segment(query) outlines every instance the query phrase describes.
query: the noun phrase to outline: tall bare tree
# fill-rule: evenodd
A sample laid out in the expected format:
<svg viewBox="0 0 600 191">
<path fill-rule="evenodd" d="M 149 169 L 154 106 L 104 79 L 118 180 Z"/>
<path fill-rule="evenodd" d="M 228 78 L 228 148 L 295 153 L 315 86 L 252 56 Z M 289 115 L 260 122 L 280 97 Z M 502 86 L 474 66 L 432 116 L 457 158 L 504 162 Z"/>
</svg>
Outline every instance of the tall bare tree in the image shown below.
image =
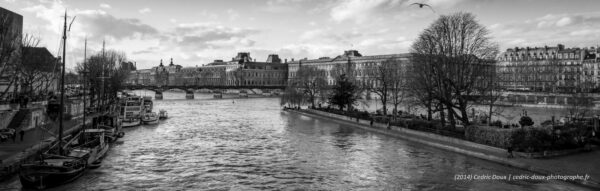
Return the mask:
<svg viewBox="0 0 600 191">
<path fill-rule="evenodd" d="M 91 101 L 99 104 L 103 101 L 107 101 L 116 97 L 116 93 L 121 89 L 128 76 L 129 70 L 121 67 L 121 63 L 127 60 L 126 53 L 113 50 L 107 50 L 95 54 L 89 57 L 86 61 L 86 68 L 89 73 L 86 75 L 88 84 L 90 84 L 90 92 L 93 98 L 97 99 Z M 77 66 L 76 70 L 80 73 L 85 70 L 82 62 Z"/>
<path fill-rule="evenodd" d="M 387 115 L 387 105 L 389 101 L 388 99 L 390 92 L 390 87 L 392 79 L 392 74 L 390 71 L 391 67 L 391 63 L 386 61 L 386 62 L 379 63 L 371 66 L 367 67 L 365 71 L 369 74 L 372 79 L 374 79 L 375 84 L 369 84 L 367 87 L 369 92 L 375 93 L 380 99 L 382 107 L 383 113 L 385 115 Z"/>
<path fill-rule="evenodd" d="M 468 125 L 469 121 L 467 109 L 473 102 L 485 95 L 484 88 L 476 88 L 488 86 L 485 79 L 490 75 L 488 74 L 495 72 L 491 61 L 495 58 L 498 52 L 498 45 L 491 41 L 488 30 L 482 25 L 478 23 L 474 15 L 461 12 L 450 15 L 443 15 L 421 33 L 411 48 L 413 64 L 422 65 L 426 69 L 425 72 L 416 70 L 412 72 L 424 73 L 421 76 L 428 76 L 432 78 L 432 83 L 427 84 L 433 86 L 432 97 L 438 101 L 447 113 L 449 121 L 452 127 L 456 125 L 456 118 L 466 125 Z"/>
<path fill-rule="evenodd" d="M 487 116 L 488 118 L 488 124 L 492 124 L 492 117 L 496 115 L 500 115 L 503 111 L 503 107 L 496 107 L 497 102 L 501 99 L 504 91 L 502 89 L 499 83 L 500 83 L 500 76 L 494 73 L 487 77 L 488 82 L 486 82 L 487 86 L 479 86 L 477 87 L 481 90 L 479 91 L 484 93 L 484 94 L 480 101 L 484 104 L 487 104 L 488 108 Z"/>
<path fill-rule="evenodd" d="M 40 41 L 39 38 L 29 34 L 25 34 L 22 39 L 20 62 L 19 68 L 17 68 L 20 86 L 22 87 L 21 92 L 29 96 L 34 96 L 34 93 L 46 93 L 46 92 L 50 86 L 54 85 L 55 72 L 58 66 L 57 61 L 47 49 L 39 47 L 37 47 Z"/>
<path fill-rule="evenodd" d="M 587 93 L 575 93 L 572 97 L 568 98 L 568 102 L 564 104 L 568 105 L 567 106 L 565 110 L 565 115 L 570 117 L 572 119 L 580 119 L 584 117 L 588 116 L 593 113 L 592 112 L 593 105 L 591 96 L 587 95 L 585 94 Z"/>
<path fill-rule="evenodd" d="M 303 93 L 293 84 L 286 86 L 281 99 L 280 105 L 284 106 L 287 105 L 291 107 L 299 107 L 305 103 L 305 97 Z"/>
<path fill-rule="evenodd" d="M 409 80 L 407 83 L 409 96 L 412 97 L 416 105 L 420 105 L 427 110 L 427 119 L 431 120 L 435 111 L 436 101 L 434 97 L 435 85 L 433 75 L 433 64 L 427 64 L 429 60 L 425 57 L 420 56 L 416 57 L 411 58 L 412 64 L 406 69 L 408 70 L 407 75 Z"/>
<path fill-rule="evenodd" d="M 380 99 L 383 108 L 383 114 L 387 116 L 387 104 L 391 104 L 394 105 L 394 111 L 397 111 L 397 107 L 402 101 L 404 97 L 405 80 L 406 76 L 405 75 L 403 66 L 401 62 L 397 60 L 389 59 L 375 65 L 370 66 L 366 70 L 367 73 L 369 73 L 371 79 L 374 79 L 375 83 L 369 86 L 368 89 L 371 92 L 376 94 Z"/>
<path fill-rule="evenodd" d="M 315 107 L 315 102 L 320 96 L 325 89 L 327 84 L 325 77 L 326 71 L 310 66 L 301 66 L 297 72 L 297 76 L 292 83 L 295 83 L 297 87 L 301 90 L 306 97 L 306 100 L 310 103 L 313 108 Z"/>
<path fill-rule="evenodd" d="M 383 63 L 389 65 L 390 79 L 389 85 L 390 87 L 390 95 L 389 99 L 394 108 L 393 110 L 395 119 L 398 111 L 398 106 L 403 103 L 405 98 L 408 94 L 407 83 L 408 79 L 407 72 L 407 68 L 406 64 L 399 60 L 389 60 Z"/>
</svg>

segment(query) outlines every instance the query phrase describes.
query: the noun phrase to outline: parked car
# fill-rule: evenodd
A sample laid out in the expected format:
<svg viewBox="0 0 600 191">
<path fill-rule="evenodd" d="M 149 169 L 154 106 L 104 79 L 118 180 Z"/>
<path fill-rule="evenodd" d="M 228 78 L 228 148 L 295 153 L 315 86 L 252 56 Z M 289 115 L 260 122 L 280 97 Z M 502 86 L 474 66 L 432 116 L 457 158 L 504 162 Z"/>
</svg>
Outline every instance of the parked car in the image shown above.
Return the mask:
<svg viewBox="0 0 600 191">
<path fill-rule="evenodd" d="M 3 134 L 0 134 L 0 142 L 3 142 L 9 139 L 9 137 Z"/>
<path fill-rule="evenodd" d="M 5 139 L 11 138 L 12 136 L 16 136 L 15 132 L 17 132 L 13 129 L 11 128 L 2 128 L 4 129 L 0 129 L 0 134 L 1 136 L 5 136 L 6 137 Z M 4 138 L 0 137 L 0 139 L 4 140 Z"/>
</svg>

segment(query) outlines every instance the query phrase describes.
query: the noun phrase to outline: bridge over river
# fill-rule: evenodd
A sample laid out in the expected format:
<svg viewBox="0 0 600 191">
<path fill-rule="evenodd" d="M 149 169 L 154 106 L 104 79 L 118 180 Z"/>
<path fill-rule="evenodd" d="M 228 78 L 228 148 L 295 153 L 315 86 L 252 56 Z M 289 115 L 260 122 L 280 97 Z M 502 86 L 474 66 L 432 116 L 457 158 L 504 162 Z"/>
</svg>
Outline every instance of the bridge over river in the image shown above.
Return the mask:
<svg viewBox="0 0 600 191">
<path fill-rule="evenodd" d="M 236 94 L 243 97 L 249 94 L 273 94 L 277 95 L 284 90 L 285 86 L 200 86 L 196 85 L 186 86 L 168 86 L 146 85 L 125 85 L 123 90 L 127 90 L 131 91 L 136 90 L 147 90 L 155 92 L 155 99 L 163 99 L 163 92 L 170 90 L 181 91 L 186 93 L 186 99 L 194 99 L 194 92 L 214 93 L 215 95 L 230 94 Z"/>
</svg>

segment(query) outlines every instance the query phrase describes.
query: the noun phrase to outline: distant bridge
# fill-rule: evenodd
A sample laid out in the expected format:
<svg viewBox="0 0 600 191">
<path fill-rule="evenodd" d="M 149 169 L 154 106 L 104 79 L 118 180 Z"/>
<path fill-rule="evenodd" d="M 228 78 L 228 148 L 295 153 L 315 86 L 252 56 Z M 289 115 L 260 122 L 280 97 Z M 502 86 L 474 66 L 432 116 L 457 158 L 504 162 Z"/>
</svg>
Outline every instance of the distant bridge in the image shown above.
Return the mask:
<svg viewBox="0 0 600 191">
<path fill-rule="evenodd" d="M 247 86 L 249 85 L 243 86 L 211 86 L 201 85 L 173 86 L 169 86 L 147 85 L 137 85 L 129 84 L 123 86 L 123 90 L 148 90 L 156 92 L 155 97 L 157 99 L 162 99 L 162 92 L 170 90 L 181 90 L 186 92 L 186 99 L 194 99 L 194 92 L 198 90 L 208 90 L 211 92 L 225 93 L 229 90 L 236 90 L 235 92 L 239 94 L 241 90 L 245 90 L 248 94 L 252 93 L 256 93 L 255 90 L 260 90 L 260 93 L 265 92 L 282 91 L 286 86 Z"/>
</svg>

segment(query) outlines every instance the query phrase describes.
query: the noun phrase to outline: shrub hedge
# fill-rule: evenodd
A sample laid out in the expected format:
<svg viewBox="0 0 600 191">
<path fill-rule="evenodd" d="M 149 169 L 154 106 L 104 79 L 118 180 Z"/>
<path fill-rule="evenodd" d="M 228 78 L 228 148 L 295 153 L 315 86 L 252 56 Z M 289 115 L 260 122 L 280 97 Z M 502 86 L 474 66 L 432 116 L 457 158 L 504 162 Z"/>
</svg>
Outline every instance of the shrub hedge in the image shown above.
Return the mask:
<svg viewBox="0 0 600 191">
<path fill-rule="evenodd" d="M 529 127 L 521 128 L 510 128 L 510 125 L 503 125 L 498 120 L 492 123 L 493 126 L 478 126 L 474 125 L 468 126 L 464 129 L 447 127 L 442 127 L 440 121 L 430 121 L 413 118 L 400 118 L 390 123 L 391 125 L 415 130 L 434 133 L 442 135 L 466 140 L 499 148 L 507 148 L 512 146 L 514 151 L 523 152 L 540 152 L 552 150 L 556 150 L 573 149 L 583 147 L 588 139 L 582 138 L 589 135 L 591 131 L 587 128 L 583 128 L 577 125 L 559 126 L 553 128 L 533 128 Z M 357 117 L 364 120 L 371 120 L 384 124 L 388 122 L 389 116 L 380 116 L 374 117 L 365 111 L 355 111 L 351 112 L 332 109 L 317 109 L 319 110 L 346 116 Z"/>
<path fill-rule="evenodd" d="M 481 126 L 467 126 L 464 133 L 465 135 L 465 139 L 474 142 L 491 146 L 502 148 L 506 148 L 510 145 L 511 141 L 511 137 L 513 130 L 511 129 L 503 129 L 495 127 Z"/>
</svg>

